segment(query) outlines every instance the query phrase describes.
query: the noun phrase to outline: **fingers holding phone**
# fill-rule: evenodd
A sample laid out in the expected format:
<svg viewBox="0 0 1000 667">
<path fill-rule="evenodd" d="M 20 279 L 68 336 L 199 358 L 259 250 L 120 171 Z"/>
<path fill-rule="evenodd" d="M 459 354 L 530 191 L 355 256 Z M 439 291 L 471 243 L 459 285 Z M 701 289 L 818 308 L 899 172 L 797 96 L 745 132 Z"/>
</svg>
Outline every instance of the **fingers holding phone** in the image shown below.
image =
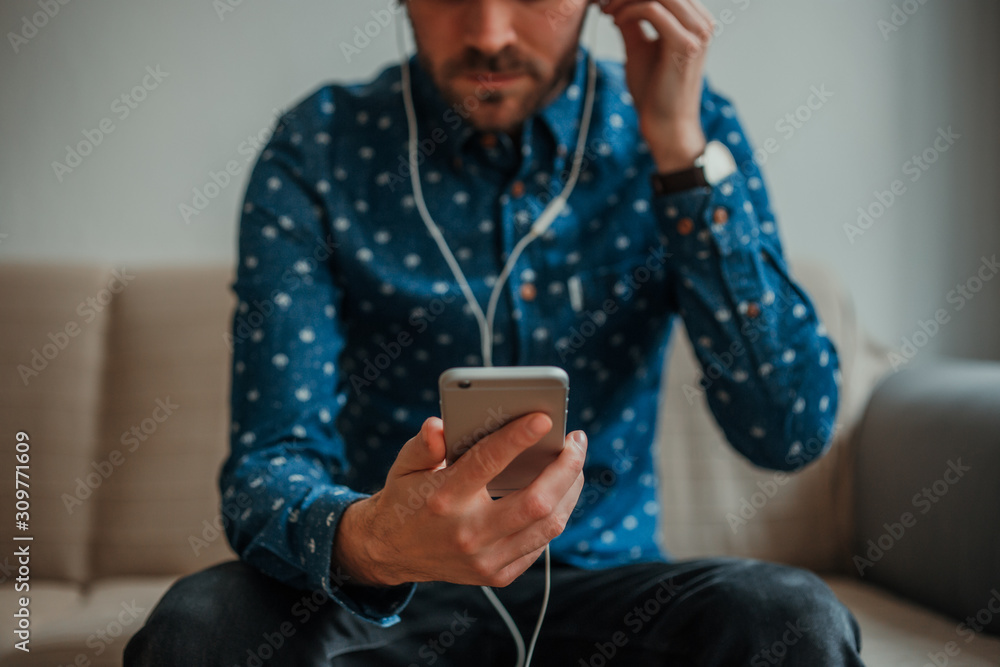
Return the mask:
<svg viewBox="0 0 1000 667">
<path fill-rule="evenodd" d="M 515 366 L 511 367 L 456 367 L 444 371 L 439 378 L 440 401 L 449 463 L 455 464 L 471 449 L 477 457 L 486 453 L 476 444 L 510 421 L 535 412 L 546 413 L 552 426 L 539 434 L 537 439 L 488 480 L 487 488 L 491 496 L 500 497 L 528 485 L 550 463 L 556 459 L 563 448 L 568 404 L 569 378 L 565 370 L 554 366 Z"/>
<path fill-rule="evenodd" d="M 523 369 L 503 378 L 500 403 L 496 391 L 458 393 L 462 401 L 447 401 L 446 417 L 461 423 L 457 416 L 478 405 L 497 419 L 483 434 L 472 430 L 472 444 L 457 445 L 462 438 L 446 438 L 448 423 L 435 417 L 426 419 L 419 433 L 404 444 L 388 474 L 385 487 L 374 495 L 351 505 L 342 520 L 335 546 L 335 557 L 359 583 L 393 585 L 407 582 L 439 580 L 465 584 L 505 586 L 530 566 L 548 542 L 563 531 L 582 490 L 586 440 L 582 430 L 565 437 L 566 384 L 557 376 L 554 393 L 544 388 L 541 395 L 549 395 L 550 403 L 524 402 L 531 393 L 513 376 L 525 373 Z M 492 386 L 482 377 L 458 388 L 483 390 Z M 526 405 L 547 408 L 521 411 Z M 503 496 L 494 501 L 498 489 Z"/>
<path fill-rule="evenodd" d="M 497 501 L 498 529 L 509 536 L 535 526 L 539 523 L 561 520 L 558 526 L 559 530 L 532 548 L 539 548 L 562 532 L 582 489 L 584 477 L 582 472 L 586 457 L 587 441 L 585 433 L 581 430 L 568 434 L 565 446 L 558 459 L 542 470 L 529 486 L 514 492 Z M 554 528 L 556 524 L 552 523 L 549 528 Z M 546 532 L 543 527 L 540 534 Z"/>
<path fill-rule="evenodd" d="M 535 413 L 513 420 L 475 445 L 478 454 L 466 453 L 456 465 L 445 467 L 443 425 L 439 418 L 427 418 L 420 432 L 404 445 L 390 471 L 384 488 L 374 495 L 350 505 L 341 522 L 335 543 L 335 559 L 358 584 L 393 585 L 416 581 L 444 581 L 474 585 L 506 586 L 531 565 L 549 540 L 562 531 L 582 490 L 584 452 L 571 435 L 566 438 L 563 451 L 529 486 L 494 501 L 485 489 L 495 470 L 502 470 L 518 453 L 538 443 L 538 436 L 529 436 L 526 426 Z"/>
<path fill-rule="evenodd" d="M 550 465 L 528 486 L 497 501 L 498 519 L 498 530 L 508 535 L 500 541 L 500 551 L 510 551 L 514 549 L 521 554 L 534 554 L 526 567 L 538 557 L 545 545 L 562 533 L 571 516 L 582 491 L 584 483 L 583 467 L 586 456 L 587 440 L 584 431 L 575 431 L 566 437 L 566 447 L 556 462 Z"/>
<path fill-rule="evenodd" d="M 456 457 L 450 472 L 455 479 L 452 485 L 470 494 L 486 492 L 493 481 L 506 470 L 520 455 L 538 444 L 553 428 L 552 420 L 545 412 L 534 412 L 522 416 L 478 440 Z"/>
</svg>

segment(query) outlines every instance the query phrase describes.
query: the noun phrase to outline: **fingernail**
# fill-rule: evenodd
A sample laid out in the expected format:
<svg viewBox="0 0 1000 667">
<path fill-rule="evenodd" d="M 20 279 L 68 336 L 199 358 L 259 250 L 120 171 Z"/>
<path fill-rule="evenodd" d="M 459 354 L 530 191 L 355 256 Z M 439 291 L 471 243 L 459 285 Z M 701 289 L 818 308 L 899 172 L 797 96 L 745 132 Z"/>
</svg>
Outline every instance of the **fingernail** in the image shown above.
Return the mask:
<svg viewBox="0 0 1000 667">
<path fill-rule="evenodd" d="M 574 433 L 573 438 L 576 443 L 581 449 L 585 446 L 587 442 L 587 438 L 586 434 L 581 430 L 579 430 Z"/>
</svg>

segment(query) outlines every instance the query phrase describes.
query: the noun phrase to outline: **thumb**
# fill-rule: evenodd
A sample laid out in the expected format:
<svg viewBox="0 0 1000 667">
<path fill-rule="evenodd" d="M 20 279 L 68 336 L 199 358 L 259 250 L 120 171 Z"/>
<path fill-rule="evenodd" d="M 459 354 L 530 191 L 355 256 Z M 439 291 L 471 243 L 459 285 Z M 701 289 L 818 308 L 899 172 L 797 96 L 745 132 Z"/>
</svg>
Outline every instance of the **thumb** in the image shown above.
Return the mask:
<svg viewBox="0 0 1000 667">
<path fill-rule="evenodd" d="M 429 417 L 423 422 L 420 432 L 415 436 L 406 442 L 400 450 L 389 474 L 400 476 L 414 472 L 439 469 L 444 466 L 446 455 L 446 449 L 443 434 L 443 423 L 439 417 Z"/>
</svg>

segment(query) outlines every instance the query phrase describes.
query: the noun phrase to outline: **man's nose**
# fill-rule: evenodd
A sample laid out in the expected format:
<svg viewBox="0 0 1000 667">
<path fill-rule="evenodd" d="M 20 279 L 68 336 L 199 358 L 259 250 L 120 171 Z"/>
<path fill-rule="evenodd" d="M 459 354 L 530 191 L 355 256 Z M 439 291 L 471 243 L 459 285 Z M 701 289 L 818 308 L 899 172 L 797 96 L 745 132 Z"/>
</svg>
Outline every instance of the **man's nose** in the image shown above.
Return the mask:
<svg viewBox="0 0 1000 667">
<path fill-rule="evenodd" d="M 516 8 L 507 0 L 473 0 L 469 5 L 466 21 L 465 44 L 475 48 L 489 56 L 498 53 L 506 47 L 516 42 L 515 19 Z"/>
</svg>

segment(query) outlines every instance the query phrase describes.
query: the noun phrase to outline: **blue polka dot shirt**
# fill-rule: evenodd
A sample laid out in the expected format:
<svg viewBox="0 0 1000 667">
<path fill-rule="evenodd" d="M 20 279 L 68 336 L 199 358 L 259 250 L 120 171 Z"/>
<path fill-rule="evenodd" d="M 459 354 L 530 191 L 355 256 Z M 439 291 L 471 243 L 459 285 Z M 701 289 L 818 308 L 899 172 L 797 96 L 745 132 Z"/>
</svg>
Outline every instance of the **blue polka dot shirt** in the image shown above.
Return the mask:
<svg viewBox="0 0 1000 667">
<path fill-rule="evenodd" d="M 408 169 L 407 132 L 399 64 L 366 83 L 322 85 L 281 115 L 250 176 L 242 209 L 234 290 L 239 302 L 232 319 L 231 450 L 219 476 L 227 538 L 241 558 L 289 586 L 323 591 L 352 613 L 382 627 L 396 623 L 417 584 L 383 588 L 351 585 L 331 562 L 334 535 L 346 506 L 379 490 L 398 451 L 429 416 L 439 415 L 437 376 L 448 367 L 482 364 L 479 324 L 415 206 Z M 654 435 L 663 363 L 676 324 L 683 321 L 705 375 L 689 399 L 706 402 L 734 449 L 758 466 L 786 471 L 802 467 L 827 451 L 838 402 L 838 357 L 807 295 L 790 277 L 766 187 L 733 105 L 704 79 L 701 116 L 705 137 L 727 144 L 739 169 L 716 185 L 657 195 L 649 181 L 656 168 L 641 134 L 621 63 L 599 60 L 594 113 L 578 182 L 564 210 L 545 233 L 525 247 L 503 288 L 495 316 L 492 365 L 556 365 L 570 376 L 567 432 L 580 428 L 590 436 L 583 493 L 565 531 L 550 543 L 553 559 L 591 570 L 640 561 L 671 560 L 659 534 Z M 557 100 L 526 121 L 517 144 L 507 135 L 478 132 L 465 120 L 466 106 L 446 103 L 414 56 L 410 61 L 420 138 L 420 176 L 426 202 L 483 310 L 508 254 L 569 177 L 586 89 L 588 52 L 580 47 L 572 81 Z"/>
</svg>

